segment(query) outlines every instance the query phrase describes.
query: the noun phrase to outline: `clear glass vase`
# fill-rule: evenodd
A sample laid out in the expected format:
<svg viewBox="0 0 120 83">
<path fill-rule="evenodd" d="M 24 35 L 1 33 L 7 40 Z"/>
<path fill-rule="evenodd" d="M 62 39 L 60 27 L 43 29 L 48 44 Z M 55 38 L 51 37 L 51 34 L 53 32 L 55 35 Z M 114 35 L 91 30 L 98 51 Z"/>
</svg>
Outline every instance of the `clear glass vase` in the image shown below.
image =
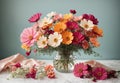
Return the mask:
<svg viewBox="0 0 120 83">
<path fill-rule="evenodd" d="M 74 67 L 75 57 L 74 55 L 73 57 L 73 52 L 72 51 L 64 50 L 60 50 L 56 53 L 58 54 L 54 57 L 53 64 L 56 70 L 60 72 L 67 73 L 72 72 Z"/>
</svg>

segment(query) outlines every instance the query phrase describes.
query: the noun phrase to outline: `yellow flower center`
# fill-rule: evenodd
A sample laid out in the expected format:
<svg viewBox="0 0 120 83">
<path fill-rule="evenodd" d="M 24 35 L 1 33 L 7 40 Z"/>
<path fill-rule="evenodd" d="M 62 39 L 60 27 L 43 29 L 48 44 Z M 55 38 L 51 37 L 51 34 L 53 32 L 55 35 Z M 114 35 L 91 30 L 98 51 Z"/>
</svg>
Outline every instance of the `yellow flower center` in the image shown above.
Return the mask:
<svg viewBox="0 0 120 83">
<path fill-rule="evenodd" d="M 42 44 L 45 45 L 46 43 L 46 41 L 42 41 Z"/>
<path fill-rule="evenodd" d="M 87 28 L 89 27 L 88 24 L 85 24 L 84 27 Z"/>
<path fill-rule="evenodd" d="M 33 36 L 29 36 L 29 40 L 32 40 L 33 38 Z"/>
<path fill-rule="evenodd" d="M 55 37 L 54 42 L 58 42 L 58 39 L 56 38 Z"/>
<path fill-rule="evenodd" d="M 70 39 L 70 37 L 66 37 L 66 40 L 69 41 Z"/>
</svg>

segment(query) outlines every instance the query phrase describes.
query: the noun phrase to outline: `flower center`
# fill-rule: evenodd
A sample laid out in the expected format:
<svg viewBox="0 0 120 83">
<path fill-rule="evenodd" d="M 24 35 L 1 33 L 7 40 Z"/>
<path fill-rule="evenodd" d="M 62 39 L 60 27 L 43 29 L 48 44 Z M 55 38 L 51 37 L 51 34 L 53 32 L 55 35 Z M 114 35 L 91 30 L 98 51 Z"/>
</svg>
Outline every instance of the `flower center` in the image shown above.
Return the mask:
<svg viewBox="0 0 120 83">
<path fill-rule="evenodd" d="M 87 28 L 89 27 L 88 24 L 85 24 L 84 27 Z"/>
<path fill-rule="evenodd" d="M 80 74 L 83 70 L 81 69 L 79 69 Z"/>
<path fill-rule="evenodd" d="M 47 43 L 44 41 L 42 41 L 42 44 L 45 45 Z"/>
<path fill-rule="evenodd" d="M 100 76 L 103 74 L 100 72 L 98 72 L 97 75 Z"/>
<path fill-rule="evenodd" d="M 66 37 L 66 40 L 69 41 L 71 39 L 68 37 Z"/>
<path fill-rule="evenodd" d="M 33 36 L 29 36 L 29 40 L 32 40 L 33 38 Z"/>
<path fill-rule="evenodd" d="M 54 42 L 58 42 L 58 39 L 56 38 L 55 37 Z"/>
</svg>

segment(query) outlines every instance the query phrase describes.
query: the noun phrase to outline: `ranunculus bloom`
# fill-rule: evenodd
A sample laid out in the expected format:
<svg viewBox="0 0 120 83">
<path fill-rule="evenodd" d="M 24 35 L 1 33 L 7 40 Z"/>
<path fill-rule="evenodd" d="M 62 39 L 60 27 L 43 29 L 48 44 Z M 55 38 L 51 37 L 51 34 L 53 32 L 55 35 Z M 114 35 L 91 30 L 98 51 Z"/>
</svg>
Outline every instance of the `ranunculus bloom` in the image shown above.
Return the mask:
<svg viewBox="0 0 120 83">
<path fill-rule="evenodd" d="M 75 64 L 73 72 L 76 77 L 81 77 L 81 78 L 89 73 L 87 69 L 88 69 L 88 66 L 86 64 L 82 63 L 77 63 L 79 64 Z"/>
<path fill-rule="evenodd" d="M 83 19 L 91 20 L 93 23 L 94 24 L 96 24 L 97 26 L 98 22 L 97 18 L 93 17 L 95 16 L 91 14 L 83 14 Z"/>
<path fill-rule="evenodd" d="M 37 33 L 31 26 L 30 28 L 28 28 L 24 29 L 20 36 L 21 42 L 29 47 L 33 45 L 36 40 L 38 34 Z"/>
<path fill-rule="evenodd" d="M 68 29 L 69 28 L 71 30 L 72 30 L 76 31 L 80 29 L 80 28 L 77 22 L 73 21 L 68 21 L 66 24 Z"/>
<path fill-rule="evenodd" d="M 103 80 L 107 79 L 107 72 L 104 68 L 100 67 L 98 67 L 93 70 L 93 75 L 95 78 L 95 79 L 99 80 Z"/>
<path fill-rule="evenodd" d="M 31 22 L 37 22 L 40 18 L 42 14 L 40 13 L 36 13 L 38 14 L 34 14 L 34 15 L 30 17 L 28 21 Z"/>
<path fill-rule="evenodd" d="M 72 43 L 76 45 L 80 44 L 85 38 L 84 35 L 79 32 L 74 32 L 73 34 L 74 38 Z"/>
<path fill-rule="evenodd" d="M 71 44 L 74 37 L 72 32 L 68 31 L 64 31 L 62 34 L 62 37 L 63 39 L 62 43 L 67 45 Z"/>
</svg>

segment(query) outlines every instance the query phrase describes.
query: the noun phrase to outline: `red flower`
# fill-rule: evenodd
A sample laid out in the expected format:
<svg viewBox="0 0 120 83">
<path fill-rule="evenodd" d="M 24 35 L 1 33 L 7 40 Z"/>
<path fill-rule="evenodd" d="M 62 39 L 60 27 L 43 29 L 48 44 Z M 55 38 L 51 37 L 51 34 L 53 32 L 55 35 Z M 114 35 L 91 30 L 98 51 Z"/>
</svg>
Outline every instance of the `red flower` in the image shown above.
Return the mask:
<svg viewBox="0 0 120 83">
<path fill-rule="evenodd" d="M 84 35 L 79 32 L 74 32 L 73 34 L 74 38 L 72 43 L 76 45 L 77 45 L 82 42 L 85 38 Z"/>
<path fill-rule="evenodd" d="M 94 24 L 96 24 L 97 26 L 98 22 L 97 18 L 93 17 L 95 16 L 91 14 L 83 14 L 83 19 L 91 20 L 93 23 Z"/>
<path fill-rule="evenodd" d="M 76 10 L 71 9 L 70 12 L 70 13 L 75 14 L 76 14 Z"/>
<path fill-rule="evenodd" d="M 37 22 L 40 18 L 42 14 L 40 13 L 36 13 L 38 14 L 34 14 L 34 15 L 30 17 L 28 21 L 31 22 Z"/>
<path fill-rule="evenodd" d="M 89 74 L 88 70 L 88 66 L 86 64 L 82 63 L 77 63 L 79 64 L 75 64 L 73 72 L 76 77 L 78 77 L 83 78 L 81 77 L 85 76 Z"/>
<path fill-rule="evenodd" d="M 20 68 L 21 66 L 21 64 L 20 63 L 16 63 L 14 66 L 17 68 Z"/>
<path fill-rule="evenodd" d="M 27 51 L 26 54 L 26 56 L 29 56 L 31 52 L 32 51 Z"/>
<path fill-rule="evenodd" d="M 96 80 L 103 80 L 107 79 L 107 72 L 104 68 L 100 67 L 98 67 L 94 69 L 93 72 L 93 76 L 94 76 Z"/>
<path fill-rule="evenodd" d="M 80 29 L 78 23 L 74 21 L 68 21 L 66 24 L 69 29 L 72 30 L 78 31 Z"/>
</svg>

